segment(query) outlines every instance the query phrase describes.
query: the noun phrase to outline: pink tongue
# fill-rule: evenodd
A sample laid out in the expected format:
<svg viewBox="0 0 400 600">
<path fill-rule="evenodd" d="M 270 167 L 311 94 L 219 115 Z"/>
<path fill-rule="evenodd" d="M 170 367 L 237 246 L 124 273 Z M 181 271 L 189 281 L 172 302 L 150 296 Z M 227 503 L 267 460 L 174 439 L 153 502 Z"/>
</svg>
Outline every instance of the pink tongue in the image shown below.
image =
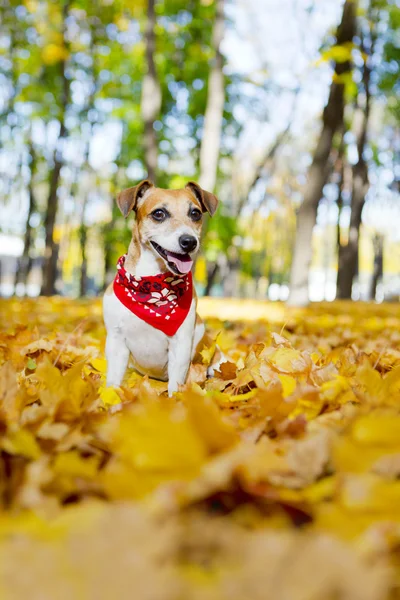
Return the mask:
<svg viewBox="0 0 400 600">
<path fill-rule="evenodd" d="M 185 274 L 189 272 L 192 268 L 193 262 L 189 256 L 190 255 L 181 255 L 183 256 L 178 258 L 176 254 L 166 251 L 167 255 L 169 261 L 175 264 L 179 272 Z"/>
</svg>

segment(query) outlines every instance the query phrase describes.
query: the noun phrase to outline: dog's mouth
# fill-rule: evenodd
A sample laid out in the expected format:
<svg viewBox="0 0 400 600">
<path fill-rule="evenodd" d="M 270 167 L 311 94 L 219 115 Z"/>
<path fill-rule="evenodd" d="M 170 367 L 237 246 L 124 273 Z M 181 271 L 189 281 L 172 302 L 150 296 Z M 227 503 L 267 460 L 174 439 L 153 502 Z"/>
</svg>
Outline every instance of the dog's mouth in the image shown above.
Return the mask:
<svg viewBox="0 0 400 600">
<path fill-rule="evenodd" d="M 193 260 L 188 253 L 179 253 L 171 252 L 161 247 L 160 245 L 153 241 L 151 241 L 152 246 L 156 251 L 166 262 L 170 270 L 176 274 L 180 275 L 188 273 L 191 269 L 193 264 Z"/>
</svg>

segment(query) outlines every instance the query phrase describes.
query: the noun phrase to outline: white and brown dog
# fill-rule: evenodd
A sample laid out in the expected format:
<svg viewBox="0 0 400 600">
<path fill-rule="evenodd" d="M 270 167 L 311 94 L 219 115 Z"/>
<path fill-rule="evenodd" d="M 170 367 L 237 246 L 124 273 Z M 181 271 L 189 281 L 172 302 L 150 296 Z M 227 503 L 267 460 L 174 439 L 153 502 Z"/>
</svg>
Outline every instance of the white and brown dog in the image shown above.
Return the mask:
<svg viewBox="0 0 400 600">
<path fill-rule="evenodd" d="M 107 368 L 107 386 L 117 386 L 121 384 L 131 355 L 134 367 L 139 373 L 168 382 L 168 392 L 170 396 L 185 383 L 190 363 L 205 333 L 204 325 L 196 313 L 197 299 L 192 282 L 191 270 L 194 258 L 199 248 L 203 217 L 203 213 L 215 214 L 218 202 L 216 196 L 203 190 L 197 183 L 189 182 L 184 189 L 168 190 L 156 188 L 150 181 L 146 180 L 121 192 L 117 198 L 118 205 L 125 219 L 133 209 L 136 214 L 131 240 L 127 254 L 119 259 L 116 278 L 106 291 L 103 302 L 104 319 L 107 331 L 106 350 Z"/>
</svg>

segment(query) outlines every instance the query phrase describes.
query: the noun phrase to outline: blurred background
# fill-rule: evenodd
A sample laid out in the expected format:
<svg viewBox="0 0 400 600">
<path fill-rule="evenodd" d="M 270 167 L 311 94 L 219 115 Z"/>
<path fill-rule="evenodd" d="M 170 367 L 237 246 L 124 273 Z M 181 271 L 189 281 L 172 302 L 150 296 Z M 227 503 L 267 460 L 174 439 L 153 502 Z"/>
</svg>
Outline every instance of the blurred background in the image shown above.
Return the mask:
<svg viewBox="0 0 400 600">
<path fill-rule="evenodd" d="M 127 250 L 131 229 L 116 209 L 115 193 L 149 176 L 160 187 L 182 187 L 189 179 L 216 193 L 222 203 L 216 216 L 207 222 L 202 252 L 194 270 L 199 294 L 284 300 L 294 305 L 337 298 L 397 300 L 400 293 L 400 7 L 396 0 L 136 0 L 128 2 L 108 0 L 0 0 L 0 295 L 97 295 L 113 277 L 117 258 Z"/>
</svg>

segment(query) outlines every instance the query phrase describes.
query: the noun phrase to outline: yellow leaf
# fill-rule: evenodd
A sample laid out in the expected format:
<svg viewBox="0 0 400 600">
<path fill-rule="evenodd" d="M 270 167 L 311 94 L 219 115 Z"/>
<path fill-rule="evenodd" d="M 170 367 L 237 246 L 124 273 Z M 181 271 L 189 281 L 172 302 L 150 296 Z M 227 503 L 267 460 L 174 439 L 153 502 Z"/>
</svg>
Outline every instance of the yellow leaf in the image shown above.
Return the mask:
<svg viewBox="0 0 400 600">
<path fill-rule="evenodd" d="M 61 61 L 68 59 L 69 54 L 65 47 L 51 43 L 47 45 L 43 48 L 41 56 L 44 63 L 49 66 L 54 65 Z"/>
<path fill-rule="evenodd" d="M 384 480 L 377 475 L 369 474 L 347 476 L 340 486 L 340 502 L 347 510 L 354 511 L 375 512 L 388 513 L 388 515 L 395 515 L 400 519 L 400 481 L 390 481 Z"/>
<path fill-rule="evenodd" d="M 103 403 L 105 407 L 112 406 L 120 403 L 121 401 L 121 397 L 120 397 L 115 389 L 111 387 L 102 387 L 99 391 L 99 396 Z"/>
<path fill-rule="evenodd" d="M 303 491 L 303 495 L 306 500 L 312 503 L 317 503 L 322 501 L 333 497 L 337 485 L 336 478 L 333 476 L 323 478 L 309 486 Z"/>
<path fill-rule="evenodd" d="M 374 411 L 369 414 L 359 417 L 352 426 L 351 434 L 355 442 L 364 445 L 396 446 L 400 449 L 400 415 L 393 411 L 389 412 L 382 412 Z M 361 453 L 364 450 L 360 449 Z"/>
<path fill-rule="evenodd" d="M 130 20 L 125 17 L 122 14 L 115 22 L 120 31 L 127 31 L 129 28 Z"/>
<path fill-rule="evenodd" d="M 47 352 L 51 352 L 54 347 L 54 342 L 44 339 L 40 339 L 25 346 L 21 351 L 21 354 L 24 355 L 32 354 L 38 351 L 42 350 Z"/>
<path fill-rule="evenodd" d="M 23 401 L 20 394 L 17 383 L 17 374 L 10 360 L 0 367 L 0 415 L 6 422 L 15 423 L 19 420 L 23 406 Z"/>
<path fill-rule="evenodd" d="M 351 60 L 352 52 L 354 45 L 351 43 L 347 43 L 340 45 L 334 45 L 327 50 L 321 53 L 320 62 L 331 60 L 337 63 L 343 63 Z"/>
<path fill-rule="evenodd" d="M 238 441 L 238 436 L 233 427 L 223 421 L 217 406 L 210 397 L 198 394 L 192 391 L 183 395 L 183 400 L 188 411 L 189 420 L 205 444 L 210 453 L 220 452 L 229 448 Z"/>
<path fill-rule="evenodd" d="M 29 459 L 38 459 L 41 453 L 40 448 L 33 434 L 29 431 L 25 429 L 20 429 L 14 432 L 10 432 L 2 441 L 1 445 L 3 449 L 10 454 L 22 456 Z"/>
<path fill-rule="evenodd" d="M 59 441 L 69 432 L 70 428 L 67 424 L 63 423 L 56 423 L 49 421 L 45 421 L 40 427 L 37 432 L 37 436 L 42 439 L 46 439 Z"/>
<path fill-rule="evenodd" d="M 325 382 L 321 385 L 320 392 L 321 398 L 324 402 L 331 403 L 338 401 L 342 404 L 346 402 L 356 401 L 356 398 L 354 394 L 347 378 L 341 375 L 337 375 L 332 379 Z"/>
<path fill-rule="evenodd" d="M 39 4 L 38 0 L 25 0 L 24 3 L 26 7 L 30 13 L 36 13 Z"/>
<path fill-rule="evenodd" d="M 98 463 L 98 458 L 94 456 L 88 458 L 84 458 L 76 451 L 71 451 L 58 455 L 56 458 L 53 465 L 53 472 L 57 475 L 63 475 L 93 479 L 97 473 Z"/>
<path fill-rule="evenodd" d="M 333 445 L 332 460 L 334 467 L 337 471 L 354 473 L 358 473 L 368 471 L 376 460 L 381 456 L 381 452 L 375 448 L 368 448 L 362 449 L 352 440 L 345 436 L 338 438 Z"/>
<path fill-rule="evenodd" d="M 53 365 L 48 361 L 43 361 L 36 370 L 35 374 L 37 378 L 42 384 L 42 388 L 39 393 L 41 402 L 45 406 L 60 419 L 67 420 L 72 420 L 76 418 L 80 415 L 82 410 L 90 406 L 97 396 L 95 385 L 89 378 L 85 379 L 82 375 L 82 365 L 78 364 L 68 370 L 63 374 Z"/>
<path fill-rule="evenodd" d="M 207 280 L 207 264 L 206 260 L 204 256 L 199 256 L 196 261 L 195 268 L 195 277 L 196 281 L 203 285 L 205 285 Z"/>
<path fill-rule="evenodd" d="M 279 347 L 275 351 L 268 355 L 267 361 L 276 369 L 285 373 L 300 373 L 306 371 L 310 365 L 310 359 L 305 357 L 300 351 L 291 348 Z"/>
<path fill-rule="evenodd" d="M 215 353 L 217 342 L 217 337 L 209 347 L 204 347 L 200 352 L 202 359 L 203 364 L 210 365 L 212 360 Z"/>
<path fill-rule="evenodd" d="M 105 374 L 107 370 L 107 362 L 105 358 L 91 358 L 90 363 L 94 369 L 102 374 Z"/>
<path fill-rule="evenodd" d="M 286 398 L 291 395 L 294 391 L 296 387 L 297 384 L 296 379 L 288 375 L 278 374 L 278 378 L 282 385 L 283 397 Z"/>
<path fill-rule="evenodd" d="M 173 410 L 151 402 L 135 410 L 123 413 L 119 418 L 118 427 L 114 435 L 115 450 L 121 458 L 135 469 L 141 470 L 161 471 L 166 470 L 181 475 L 196 472 L 204 461 L 207 454 L 206 444 L 196 430 L 192 423 L 187 417 L 186 411 L 179 409 Z"/>
<path fill-rule="evenodd" d="M 366 399 L 373 404 L 378 404 L 385 401 L 385 391 L 382 382 L 382 378 L 378 371 L 376 371 L 367 361 L 356 369 L 356 380 L 361 386 L 364 395 Z"/>
</svg>

